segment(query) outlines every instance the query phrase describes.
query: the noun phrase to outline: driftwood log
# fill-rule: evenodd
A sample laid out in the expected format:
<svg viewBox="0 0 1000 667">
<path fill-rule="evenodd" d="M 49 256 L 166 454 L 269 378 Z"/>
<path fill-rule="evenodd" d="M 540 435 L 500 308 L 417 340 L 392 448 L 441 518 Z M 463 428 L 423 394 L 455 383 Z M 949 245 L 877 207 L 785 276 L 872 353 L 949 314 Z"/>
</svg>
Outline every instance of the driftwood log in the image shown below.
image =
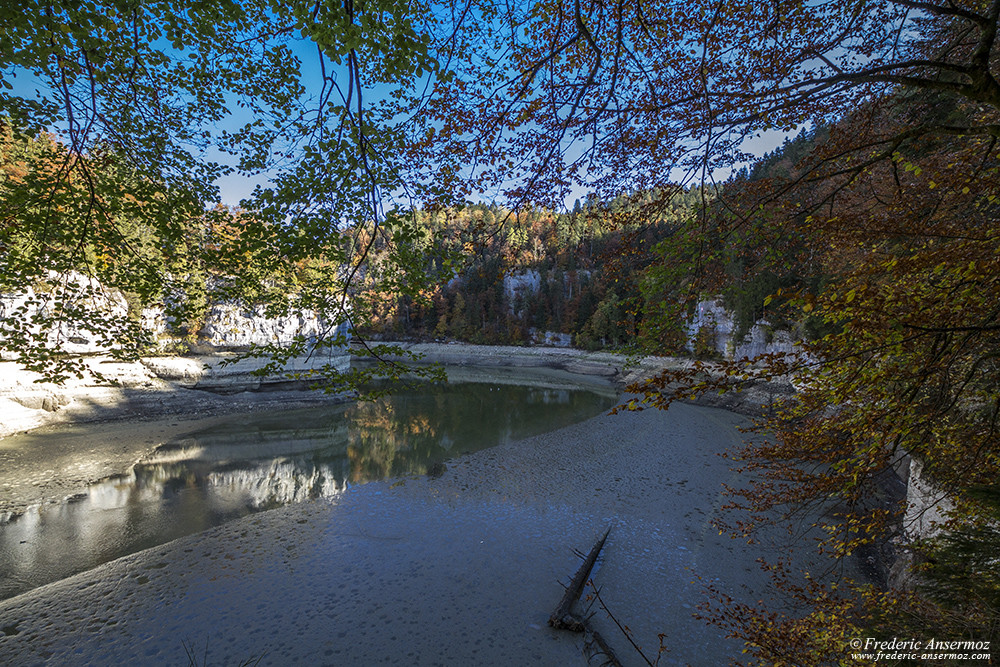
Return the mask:
<svg viewBox="0 0 1000 667">
<path fill-rule="evenodd" d="M 586 628 L 583 622 L 572 613 L 572 607 L 580 597 L 595 563 L 605 543 L 610 531 L 610 526 L 603 536 L 595 544 L 579 568 L 570 584 L 566 589 L 562 598 L 556 609 L 550 617 L 548 623 L 553 628 L 570 630 L 576 632 L 583 632 Z"/>
<path fill-rule="evenodd" d="M 605 664 L 615 667 L 622 667 L 610 646 L 602 636 L 590 626 L 588 618 L 575 615 L 572 610 L 573 606 L 579 599 L 590 576 L 592 570 L 610 532 L 610 526 L 604 534 L 594 545 L 578 569 L 556 609 L 550 617 L 548 623 L 553 628 L 585 633 L 586 640 L 589 646 L 597 645 L 596 653 L 602 654 L 605 659 Z"/>
</svg>

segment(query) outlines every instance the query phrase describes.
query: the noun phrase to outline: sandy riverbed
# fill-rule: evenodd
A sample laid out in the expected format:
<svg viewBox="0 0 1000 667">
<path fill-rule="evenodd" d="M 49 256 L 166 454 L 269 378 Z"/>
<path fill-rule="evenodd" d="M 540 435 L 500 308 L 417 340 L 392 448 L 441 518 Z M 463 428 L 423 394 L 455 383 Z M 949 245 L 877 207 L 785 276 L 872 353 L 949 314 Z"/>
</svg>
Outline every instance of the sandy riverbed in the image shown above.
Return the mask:
<svg viewBox="0 0 1000 667">
<path fill-rule="evenodd" d="M 720 410 L 678 404 L 670 410 L 600 416 L 580 424 L 450 461 L 442 477 L 375 482 L 350 489 L 336 499 L 291 506 L 253 516 L 125 558 L 0 603 L 0 664 L 187 664 L 187 646 L 211 664 L 227 664 L 264 656 L 260 664 L 586 665 L 580 638 L 548 629 L 545 622 L 579 561 L 572 550 L 587 550 L 607 525 L 613 527 L 596 580 L 607 602 L 653 658 L 662 632 L 670 652 L 660 664 L 717 664 L 738 653 L 739 646 L 692 616 L 708 582 L 747 600 L 764 590 L 756 559 L 770 547 L 747 547 L 719 535 L 709 522 L 722 502 L 721 483 L 738 481 L 718 453 L 738 447 L 743 417 Z M 55 451 L 22 462 L 26 484 L 52 499 L 70 494 L 76 483 L 130 464 L 160 443 L 202 424 L 174 415 L 157 421 L 104 424 L 118 434 L 97 441 L 81 428 L 78 447 L 95 449 L 105 468 L 68 474 Z M 619 379 L 622 365 L 567 351 L 526 354 L 439 346 L 430 360 L 506 366 L 538 366 Z M 626 664 L 641 664 L 605 614 L 598 612 L 593 622 L 618 648 Z M 0 440 L 1 456 L 25 447 L 23 441 Z M 32 447 L 44 447 L 44 431 Z M 0 497 L 10 495 L 0 479 Z"/>
<path fill-rule="evenodd" d="M 718 453 L 739 445 L 741 417 L 719 410 L 677 404 L 672 410 L 601 416 L 555 432 L 455 459 L 441 477 L 377 482 L 352 488 L 336 499 L 291 506 L 257 515 L 128 557 L 0 603 L 0 662 L 15 664 L 186 664 L 185 644 L 214 665 L 263 656 L 261 664 L 586 665 L 579 637 L 550 630 L 545 624 L 578 560 L 572 549 L 587 550 L 604 527 L 613 526 L 596 579 L 611 610 L 631 627 L 639 643 L 654 654 L 662 631 L 670 651 L 661 664 L 721 664 L 740 647 L 691 615 L 704 596 L 702 582 L 712 582 L 738 597 L 755 597 L 763 586 L 755 558 L 768 551 L 722 538 L 708 522 L 721 503 L 721 483 L 738 481 Z M 627 664 L 642 663 L 599 611 L 594 624 L 614 642 Z"/>
</svg>

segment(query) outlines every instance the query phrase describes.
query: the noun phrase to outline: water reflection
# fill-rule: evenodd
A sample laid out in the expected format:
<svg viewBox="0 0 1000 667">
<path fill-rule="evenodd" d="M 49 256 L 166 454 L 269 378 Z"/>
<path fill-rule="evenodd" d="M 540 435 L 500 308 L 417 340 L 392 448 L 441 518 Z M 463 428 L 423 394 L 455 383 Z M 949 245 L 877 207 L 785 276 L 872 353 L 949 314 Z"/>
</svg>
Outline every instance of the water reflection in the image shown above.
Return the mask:
<svg viewBox="0 0 1000 667">
<path fill-rule="evenodd" d="M 308 499 L 336 497 L 350 485 L 387 477 L 440 472 L 446 458 L 568 425 L 612 407 L 615 396 L 574 389 L 466 384 L 420 387 L 367 403 L 281 412 L 277 414 L 243 416 L 159 447 L 127 475 L 106 479 L 63 504 L 33 509 L 0 527 L 0 600 L 126 555 L 265 509 Z"/>
</svg>

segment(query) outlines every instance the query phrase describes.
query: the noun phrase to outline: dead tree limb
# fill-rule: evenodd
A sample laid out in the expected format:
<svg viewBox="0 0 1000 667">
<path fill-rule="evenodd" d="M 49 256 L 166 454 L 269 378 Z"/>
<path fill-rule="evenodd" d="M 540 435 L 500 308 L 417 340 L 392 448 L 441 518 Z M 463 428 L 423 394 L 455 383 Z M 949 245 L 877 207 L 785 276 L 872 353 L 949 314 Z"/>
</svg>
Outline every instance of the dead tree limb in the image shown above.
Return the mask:
<svg viewBox="0 0 1000 667">
<path fill-rule="evenodd" d="M 621 662 L 617 658 L 613 650 L 601 634 L 592 628 L 587 620 L 583 621 L 585 636 L 589 642 L 596 645 L 596 649 L 591 653 L 588 654 L 588 659 L 598 654 L 602 655 L 605 660 L 603 664 L 613 667 L 623 667 Z"/>
<path fill-rule="evenodd" d="M 583 632 L 586 628 L 585 623 L 572 614 L 572 607 L 580 597 L 600 552 L 604 545 L 610 531 L 610 526 L 601 539 L 594 545 L 576 573 L 556 609 L 550 617 L 548 623 L 552 627 L 558 629 L 566 629 L 576 632 Z"/>
<path fill-rule="evenodd" d="M 655 667 L 655 663 L 649 659 L 641 648 L 633 638 L 631 630 L 620 622 L 616 616 L 611 611 L 602 598 L 599 590 L 591 580 L 590 584 L 594 590 L 594 598 L 601 608 L 615 624 L 637 652 L 641 655 L 643 659 L 649 667 Z M 664 635 L 660 634 L 661 650 L 661 654 L 663 651 L 663 639 Z M 601 642 L 602 638 L 594 638 Z"/>
</svg>

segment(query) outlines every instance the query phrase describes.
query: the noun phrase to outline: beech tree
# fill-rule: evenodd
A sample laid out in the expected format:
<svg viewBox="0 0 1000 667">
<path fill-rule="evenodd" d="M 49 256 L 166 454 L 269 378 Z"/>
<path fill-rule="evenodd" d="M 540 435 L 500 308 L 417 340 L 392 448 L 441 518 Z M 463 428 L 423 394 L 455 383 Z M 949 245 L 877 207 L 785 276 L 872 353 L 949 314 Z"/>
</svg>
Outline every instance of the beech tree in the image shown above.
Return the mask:
<svg viewBox="0 0 1000 667">
<path fill-rule="evenodd" d="M 878 495 L 876 477 L 906 456 L 912 457 L 941 498 L 954 505 L 942 536 L 909 545 L 922 554 L 925 586 L 910 591 L 839 588 L 769 565 L 783 588 L 812 606 L 790 617 L 723 599 L 712 618 L 746 640 L 752 655 L 768 664 L 805 664 L 849 659 L 848 639 L 864 629 L 889 636 L 922 631 L 996 639 L 997 617 L 988 563 L 995 540 L 996 506 L 988 502 L 998 474 L 998 331 L 997 138 L 1000 134 L 996 41 L 1000 2 L 931 2 L 903 0 L 840 2 L 691 2 L 550 0 L 503 5 L 472 2 L 456 46 L 464 57 L 429 108 L 431 144 L 443 179 L 459 173 L 470 190 L 501 191 L 514 209 L 522 202 L 558 203 L 580 182 L 608 199 L 626 191 L 676 192 L 677 174 L 702 185 L 702 211 L 662 247 L 663 267 L 648 272 L 649 295 L 676 286 L 655 330 L 665 337 L 683 323 L 685 304 L 723 290 L 734 256 L 741 259 L 743 281 L 769 273 L 782 278 L 760 304 L 791 322 L 810 321 L 817 336 L 789 355 L 696 366 L 690 372 L 665 374 L 635 389 L 658 408 L 705 391 L 734 391 L 748 383 L 785 374 L 795 378 L 799 394 L 778 416 L 759 422 L 761 436 L 742 455 L 744 469 L 757 472 L 759 482 L 734 492 L 734 501 L 751 516 L 735 528 L 741 535 L 781 510 L 818 502 L 826 508 L 820 547 L 838 558 L 869 548 L 892 549 L 890 539 L 912 527 L 904 522 L 905 502 L 888 503 Z M 800 126 L 822 128 L 826 136 L 789 174 L 741 186 L 712 182 L 717 169 L 748 161 L 743 142 L 767 130 L 791 131 Z M 954 554 L 976 554 L 962 565 Z"/>
</svg>

